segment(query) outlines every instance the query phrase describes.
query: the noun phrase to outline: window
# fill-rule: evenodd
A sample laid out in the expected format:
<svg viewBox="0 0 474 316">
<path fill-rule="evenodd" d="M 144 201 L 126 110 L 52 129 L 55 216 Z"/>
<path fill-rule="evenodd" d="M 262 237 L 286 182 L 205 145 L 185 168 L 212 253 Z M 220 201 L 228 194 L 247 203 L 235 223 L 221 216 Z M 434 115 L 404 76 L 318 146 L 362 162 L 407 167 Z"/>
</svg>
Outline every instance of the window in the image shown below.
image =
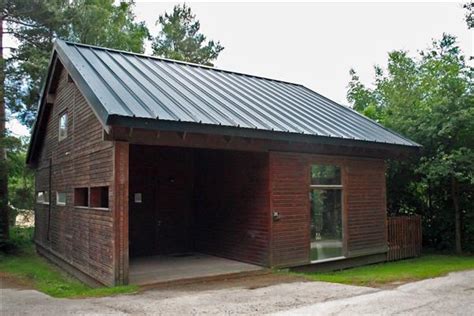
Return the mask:
<svg viewBox="0 0 474 316">
<path fill-rule="evenodd" d="M 66 111 L 65 113 L 61 114 L 59 121 L 59 142 L 67 137 L 68 117 Z"/>
<path fill-rule="evenodd" d="M 38 193 L 37 191 L 36 201 L 37 203 L 42 204 L 49 204 L 49 192 L 47 191 L 39 191 Z"/>
<path fill-rule="evenodd" d="M 66 193 L 64 192 L 56 192 L 56 204 L 59 205 L 66 205 Z"/>
<path fill-rule="evenodd" d="M 89 205 L 89 194 L 87 186 L 86 188 L 75 188 L 74 193 L 74 204 L 75 206 L 79 206 L 88 207 Z"/>
<path fill-rule="evenodd" d="M 108 208 L 109 206 L 109 191 L 107 186 L 104 186 L 100 187 L 92 187 L 90 190 L 90 201 L 91 207 L 104 208 Z"/>
<path fill-rule="evenodd" d="M 310 257 L 311 261 L 343 256 L 342 229 L 342 191 L 341 172 L 340 167 L 329 165 L 312 165 L 311 170 L 310 199 L 311 203 L 310 215 L 311 219 L 310 232 Z"/>
</svg>

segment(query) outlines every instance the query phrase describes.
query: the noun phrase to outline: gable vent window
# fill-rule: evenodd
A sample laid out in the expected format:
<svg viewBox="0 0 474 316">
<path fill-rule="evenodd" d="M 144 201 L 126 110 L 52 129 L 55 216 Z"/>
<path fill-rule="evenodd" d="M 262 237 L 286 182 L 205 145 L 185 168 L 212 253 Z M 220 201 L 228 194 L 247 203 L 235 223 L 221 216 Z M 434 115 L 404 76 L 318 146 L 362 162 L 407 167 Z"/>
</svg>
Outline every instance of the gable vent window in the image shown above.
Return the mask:
<svg viewBox="0 0 474 316">
<path fill-rule="evenodd" d="M 61 113 L 59 120 L 59 141 L 60 141 L 66 138 L 67 136 L 68 116 L 66 112 L 62 114 Z"/>
</svg>

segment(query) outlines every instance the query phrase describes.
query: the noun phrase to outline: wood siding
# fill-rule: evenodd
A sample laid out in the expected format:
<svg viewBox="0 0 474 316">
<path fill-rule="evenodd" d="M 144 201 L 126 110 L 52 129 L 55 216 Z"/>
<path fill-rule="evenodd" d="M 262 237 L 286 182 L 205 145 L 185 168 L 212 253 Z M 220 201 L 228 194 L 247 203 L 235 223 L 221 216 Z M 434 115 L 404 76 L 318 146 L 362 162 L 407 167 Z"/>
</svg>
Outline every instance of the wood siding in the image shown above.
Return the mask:
<svg viewBox="0 0 474 316">
<path fill-rule="evenodd" d="M 204 252 L 232 259 L 265 266 L 269 265 L 270 218 L 269 195 L 269 180 L 268 153 L 259 153 L 232 151 L 203 150 L 196 153 L 196 209 L 195 220 L 197 224 L 196 231 L 197 249 Z"/>
<path fill-rule="evenodd" d="M 111 203 L 109 210 L 74 207 L 74 187 L 109 186 L 109 202 L 114 200 L 113 176 L 114 158 L 114 142 L 103 142 L 103 128 L 75 84 L 69 80 L 67 73 L 63 70 L 59 78 L 54 103 L 45 105 L 50 107 L 47 128 L 39 156 L 36 175 L 36 191 L 50 191 L 50 204 L 35 204 L 36 229 L 35 239 L 45 250 L 49 251 L 79 270 L 102 283 L 111 285 L 115 283 L 114 274 L 114 228 Z M 68 137 L 58 142 L 59 116 L 66 112 L 68 116 Z M 66 206 L 56 205 L 56 192 L 66 192 Z"/>
<path fill-rule="evenodd" d="M 132 256 L 154 255 L 185 252 L 192 250 L 192 236 L 191 232 L 193 188 L 194 184 L 193 167 L 193 150 L 185 148 L 171 148 L 152 146 L 139 146 L 133 145 L 130 151 L 130 191 L 132 198 L 130 202 L 130 250 Z M 142 195 L 142 202 L 136 204 L 133 197 L 136 192 Z"/>
<path fill-rule="evenodd" d="M 272 266 L 295 266 L 309 263 L 309 227 L 310 223 L 309 212 L 310 207 L 309 200 L 310 168 L 311 164 L 331 164 L 340 166 L 342 171 L 343 191 L 343 229 L 345 256 L 350 257 L 385 252 L 387 246 L 385 196 L 385 169 L 383 160 L 293 153 L 271 152 L 270 157 L 271 191 L 271 210 L 280 214 L 280 219 L 273 222 L 272 237 Z"/>
</svg>

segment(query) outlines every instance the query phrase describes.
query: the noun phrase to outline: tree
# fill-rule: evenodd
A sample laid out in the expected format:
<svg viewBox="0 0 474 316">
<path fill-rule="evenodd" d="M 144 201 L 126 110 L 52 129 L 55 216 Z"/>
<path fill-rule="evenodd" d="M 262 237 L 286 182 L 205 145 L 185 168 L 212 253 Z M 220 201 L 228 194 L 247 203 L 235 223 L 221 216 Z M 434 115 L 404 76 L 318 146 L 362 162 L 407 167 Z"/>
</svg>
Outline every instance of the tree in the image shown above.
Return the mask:
<svg viewBox="0 0 474 316">
<path fill-rule="evenodd" d="M 458 252 L 462 252 L 462 243 L 472 251 L 474 246 L 468 239 L 472 237 L 466 232 L 474 230 L 473 200 L 474 182 L 474 97 L 472 69 L 467 65 L 454 37 L 446 34 L 440 40 L 434 41 L 429 49 L 420 52 L 419 58 L 413 58 L 403 51 L 394 51 L 389 54 L 387 74 L 376 66 L 374 89 L 367 88 L 362 84 L 354 71 L 351 72 L 352 79 L 349 85 L 348 99 L 360 113 L 376 113 L 376 118 L 383 124 L 411 138 L 424 146 L 420 157 L 412 157 L 406 162 L 391 162 L 388 179 L 389 187 L 389 212 L 416 212 L 424 214 L 425 224 L 425 240 L 434 245 L 454 248 Z"/>
<path fill-rule="evenodd" d="M 474 28 L 474 1 L 471 1 L 463 5 L 463 6 L 466 10 L 467 11 L 465 16 L 467 25 L 469 29 Z"/>
<path fill-rule="evenodd" d="M 44 81 L 54 39 L 58 38 L 75 41 L 80 41 L 86 44 L 100 45 L 137 52 L 143 52 L 145 39 L 149 38 L 148 30 L 143 22 L 134 22 L 133 10 L 134 1 L 122 1 L 116 5 L 114 0 L 0 0 L 1 5 L 0 54 L 1 59 L 0 90 L 0 211 L 0 244 L 8 238 L 8 184 L 7 142 L 5 124 L 7 117 L 7 110 L 27 126 L 31 126 L 36 115 L 37 106 L 41 87 Z M 12 49 L 10 58 L 4 60 L 3 49 L 4 34 L 8 34 L 18 41 L 18 47 Z"/>
<path fill-rule="evenodd" d="M 135 22 L 135 16 L 132 11 L 134 3 L 133 1 L 127 2 L 122 1 L 117 5 L 114 4 L 115 0 L 74 0 L 70 8 L 67 12 L 66 17 L 71 23 L 68 39 L 77 42 L 129 51 L 140 53 L 144 53 L 144 43 L 145 39 L 149 38 L 149 31 L 143 22 Z"/>
<path fill-rule="evenodd" d="M 200 28 L 200 24 L 189 7 L 184 4 L 183 6 L 177 5 L 173 8 L 173 12 L 169 14 L 160 15 L 157 24 L 161 25 L 161 30 L 158 36 L 153 40 L 152 47 L 154 55 L 172 59 L 213 66 L 212 61 L 218 58 L 219 53 L 225 48 L 218 43 L 211 40 L 206 42 L 206 36 L 199 32 Z"/>
<path fill-rule="evenodd" d="M 3 36 L 4 32 L 3 27 L 5 16 L 3 9 L 0 18 L 0 95 L 0 249 L 3 249 L 5 243 L 9 238 L 8 209 L 8 173 L 6 163 L 5 138 L 6 134 L 6 115 L 4 99 L 4 95 L 5 91 L 4 87 L 5 75 L 4 50 L 3 45 Z"/>
<path fill-rule="evenodd" d="M 9 172 L 8 177 L 9 203 L 11 213 L 9 217 L 10 223 L 14 223 L 17 213 L 27 210 L 32 210 L 35 197 L 34 184 L 34 178 L 33 171 L 25 165 L 26 158 L 26 154 L 29 138 L 25 137 L 17 138 L 18 137 L 8 136 L 8 150 L 7 154 L 8 160 L 8 168 Z"/>
<path fill-rule="evenodd" d="M 9 12 L 14 12 L 7 21 L 7 30 L 18 40 L 19 45 L 13 52 L 7 63 L 6 74 L 6 94 L 7 106 L 11 112 L 16 114 L 21 121 L 28 126 L 32 126 L 36 113 L 36 108 L 41 87 L 46 72 L 53 43 L 55 38 L 80 42 L 86 44 L 98 45 L 136 52 L 144 52 L 144 41 L 149 37 L 148 30 L 143 22 L 135 22 L 133 12 L 133 1 L 123 1 L 116 5 L 114 0 L 31 0 L 26 2 L 18 1 L 10 1 Z M 28 4 L 22 7 L 23 2 Z"/>
</svg>

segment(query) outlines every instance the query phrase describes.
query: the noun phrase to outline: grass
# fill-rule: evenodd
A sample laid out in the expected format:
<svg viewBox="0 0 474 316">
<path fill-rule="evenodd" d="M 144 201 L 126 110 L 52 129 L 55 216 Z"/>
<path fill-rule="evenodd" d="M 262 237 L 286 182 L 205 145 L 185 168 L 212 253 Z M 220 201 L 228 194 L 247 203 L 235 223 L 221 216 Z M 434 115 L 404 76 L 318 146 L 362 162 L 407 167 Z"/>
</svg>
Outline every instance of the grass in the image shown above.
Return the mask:
<svg viewBox="0 0 474 316">
<path fill-rule="evenodd" d="M 450 272 L 465 270 L 474 269 L 474 256 L 466 256 L 444 255 L 431 254 L 422 256 L 418 258 L 410 259 L 394 262 L 390 262 L 371 265 L 326 273 L 298 273 L 298 275 L 302 275 L 312 280 L 355 285 L 372 286 L 380 286 L 395 282 L 399 282 L 403 283 L 413 281 L 442 276 Z"/>
<path fill-rule="evenodd" d="M 16 251 L 5 254 L 0 252 L 0 272 L 14 278 L 20 284 L 32 287 L 51 296 L 61 298 L 97 297 L 115 295 L 120 294 L 133 293 L 138 290 L 138 286 L 127 286 L 105 287 L 93 288 L 68 275 L 36 254 L 31 240 L 32 232 L 32 228 L 13 228 L 11 232 L 12 243 L 16 246 Z"/>
</svg>

